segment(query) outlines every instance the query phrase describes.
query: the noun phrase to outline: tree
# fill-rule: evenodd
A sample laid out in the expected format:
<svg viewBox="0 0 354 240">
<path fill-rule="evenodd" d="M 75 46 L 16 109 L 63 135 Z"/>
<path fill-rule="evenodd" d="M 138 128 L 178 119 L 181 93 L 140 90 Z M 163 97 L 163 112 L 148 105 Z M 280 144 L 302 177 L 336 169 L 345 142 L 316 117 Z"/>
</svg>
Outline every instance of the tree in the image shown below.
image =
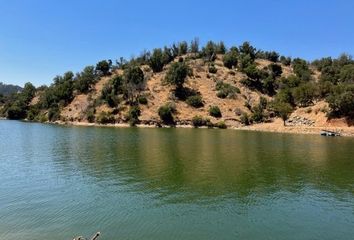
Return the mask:
<svg viewBox="0 0 354 240">
<path fill-rule="evenodd" d="M 354 64 L 351 64 L 343 66 L 341 70 L 340 71 L 339 76 L 340 82 L 349 83 L 354 83 Z"/>
<path fill-rule="evenodd" d="M 287 121 L 292 111 L 292 108 L 290 104 L 283 102 L 277 101 L 275 102 L 274 103 L 274 107 L 273 105 L 276 114 L 283 120 L 283 125 L 286 126 L 286 119 Z"/>
<path fill-rule="evenodd" d="M 311 83 L 305 83 L 307 84 L 302 84 L 298 87 L 297 87 L 293 90 L 293 94 L 296 105 L 297 104 L 303 107 L 310 106 L 308 105 L 312 104 L 314 99 L 316 95 L 316 90 L 315 86 Z"/>
<path fill-rule="evenodd" d="M 238 60 L 239 54 L 235 49 L 232 49 L 224 55 L 223 60 L 224 66 L 230 69 L 234 68 L 232 67 L 237 67 Z"/>
<path fill-rule="evenodd" d="M 112 68 L 112 61 L 110 60 L 103 60 L 99 62 L 96 65 L 96 70 L 100 76 L 101 75 L 105 76 L 109 74 L 110 74 L 111 66 Z"/>
<path fill-rule="evenodd" d="M 191 41 L 190 46 L 190 52 L 193 53 L 198 53 L 199 51 L 199 40 L 200 39 L 196 38 L 195 39 Z"/>
<path fill-rule="evenodd" d="M 256 56 L 256 48 L 253 47 L 250 43 L 246 41 L 246 42 L 243 43 L 239 48 L 241 54 L 244 55 L 249 55 L 252 60 L 254 60 Z"/>
<path fill-rule="evenodd" d="M 312 74 L 310 69 L 309 68 L 308 63 L 304 60 L 299 58 L 295 58 L 292 64 L 295 75 L 299 77 L 302 81 L 306 81 L 306 82 L 311 80 L 311 74 Z"/>
<path fill-rule="evenodd" d="M 168 103 L 158 108 L 158 114 L 163 122 L 166 124 L 174 124 L 174 119 L 173 115 L 176 111 L 176 109 L 174 105 L 170 103 Z"/>
<path fill-rule="evenodd" d="M 32 83 L 29 82 L 25 84 L 23 89 L 20 95 L 21 100 L 26 104 L 26 105 L 30 103 L 30 101 L 34 98 L 36 91 L 36 89 Z"/>
<path fill-rule="evenodd" d="M 220 41 L 216 46 L 216 53 L 219 54 L 225 54 L 227 50 L 227 49 L 223 41 Z"/>
<path fill-rule="evenodd" d="M 208 61 L 214 61 L 216 58 L 217 48 L 216 44 L 212 41 L 208 41 L 204 48 L 202 50 L 202 54 L 206 59 Z"/>
<path fill-rule="evenodd" d="M 145 87 L 145 80 L 143 71 L 141 70 L 139 66 L 131 66 L 125 70 L 124 73 L 124 80 L 125 88 L 127 93 L 127 97 L 131 103 L 135 102 L 136 98 Z"/>
<path fill-rule="evenodd" d="M 282 72 L 282 68 L 281 65 L 272 63 L 273 64 L 268 65 L 268 69 L 270 70 L 271 74 L 274 78 L 280 77 L 283 71 Z"/>
<path fill-rule="evenodd" d="M 217 106 L 210 106 L 209 111 L 209 115 L 215 117 L 215 118 L 219 118 L 223 116 L 222 115 L 220 108 Z"/>
<path fill-rule="evenodd" d="M 158 73 L 156 72 L 161 72 L 163 70 L 164 64 L 163 53 L 161 49 L 159 47 L 158 49 L 154 49 L 149 61 L 149 65 L 153 71 L 153 72 Z M 167 51 L 169 51 L 168 49 Z"/>
<path fill-rule="evenodd" d="M 186 54 L 188 50 L 188 43 L 185 41 L 181 42 L 178 44 L 178 56 L 181 56 Z"/>
<path fill-rule="evenodd" d="M 189 71 L 189 67 L 183 62 L 176 62 L 171 65 L 166 75 L 165 80 L 168 84 L 173 85 L 177 88 L 175 89 L 180 89 L 182 88 Z"/>
<path fill-rule="evenodd" d="M 342 116 L 354 118 L 354 92 L 352 91 L 345 90 L 343 91 L 335 92 L 328 97 L 327 100 L 329 104 L 330 110 L 331 108 L 331 115 L 333 116 L 340 117 Z"/>
<path fill-rule="evenodd" d="M 293 60 L 289 57 L 281 56 L 280 58 L 280 62 L 286 66 L 290 66 L 292 61 Z"/>
<path fill-rule="evenodd" d="M 86 66 L 82 72 L 77 74 L 76 76 L 75 83 L 74 85 L 77 90 L 82 93 L 87 93 L 95 82 L 96 82 L 96 77 L 95 70 L 94 66 Z"/>
</svg>

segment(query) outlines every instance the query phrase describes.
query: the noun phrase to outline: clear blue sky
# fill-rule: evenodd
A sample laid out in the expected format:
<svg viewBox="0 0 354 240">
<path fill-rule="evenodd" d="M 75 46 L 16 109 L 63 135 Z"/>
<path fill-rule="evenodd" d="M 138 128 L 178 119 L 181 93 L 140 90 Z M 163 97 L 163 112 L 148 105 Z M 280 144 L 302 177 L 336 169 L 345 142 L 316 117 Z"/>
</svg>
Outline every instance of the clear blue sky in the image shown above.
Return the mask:
<svg viewBox="0 0 354 240">
<path fill-rule="evenodd" d="M 247 40 L 258 48 L 266 50 L 275 50 L 287 56 L 298 56 L 309 60 L 325 56 L 337 56 L 342 52 L 354 54 L 354 0 L 323 0 L 319 1 L 303 0 L 249 0 L 240 1 L 232 0 L 204 1 L 181 0 L 176 1 L 156 0 L 143 1 L 85 0 L 62 0 L 58 1 L 40 0 L 12 0 L 10 1 L 0 1 L 0 81 L 9 83 L 22 85 L 29 81 L 37 85 L 50 84 L 54 76 L 69 70 L 77 72 L 87 65 L 91 65 L 102 59 L 117 59 L 121 56 L 128 58 L 133 55 L 138 55 L 143 49 L 151 49 L 182 40 L 190 40 L 198 36 L 202 43 L 208 40 L 223 41 L 228 45 L 239 44 Z"/>
</svg>

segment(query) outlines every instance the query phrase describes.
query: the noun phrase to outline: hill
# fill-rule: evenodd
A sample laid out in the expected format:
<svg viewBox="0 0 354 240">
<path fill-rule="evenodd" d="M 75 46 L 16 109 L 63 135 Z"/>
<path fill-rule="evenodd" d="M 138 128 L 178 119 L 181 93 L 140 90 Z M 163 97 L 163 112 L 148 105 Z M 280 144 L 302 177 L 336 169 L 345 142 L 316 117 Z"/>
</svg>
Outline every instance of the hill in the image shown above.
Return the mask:
<svg viewBox="0 0 354 240">
<path fill-rule="evenodd" d="M 4 95 L 6 96 L 10 95 L 14 93 L 20 92 L 23 89 L 20 86 L 8 84 L 3 84 L 5 83 L 0 82 L 0 95 Z"/>
<path fill-rule="evenodd" d="M 198 41 L 194 40 L 189 45 L 185 42 L 143 53 L 139 57 L 128 60 L 121 59 L 114 64 L 109 60 L 104 60 L 93 66 L 89 66 L 75 76 L 71 71 L 55 78 L 51 86 L 33 90 L 33 86 L 28 84 L 18 98 L 4 101 L 1 111 L 4 117 L 15 119 L 24 118 L 30 120 L 89 125 L 94 124 L 123 125 L 128 124 L 133 125 L 140 124 L 154 126 L 201 126 L 225 128 L 241 128 L 254 130 L 316 132 L 321 128 L 325 128 L 353 132 L 351 127 L 354 109 L 354 62 L 349 55 L 342 55 L 338 59 L 324 58 L 310 63 L 302 59 L 281 56 L 277 53 L 258 50 L 247 42 L 238 47 L 234 46 L 228 49 L 222 42 L 216 43 L 210 41 L 200 49 Z"/>
</svg>

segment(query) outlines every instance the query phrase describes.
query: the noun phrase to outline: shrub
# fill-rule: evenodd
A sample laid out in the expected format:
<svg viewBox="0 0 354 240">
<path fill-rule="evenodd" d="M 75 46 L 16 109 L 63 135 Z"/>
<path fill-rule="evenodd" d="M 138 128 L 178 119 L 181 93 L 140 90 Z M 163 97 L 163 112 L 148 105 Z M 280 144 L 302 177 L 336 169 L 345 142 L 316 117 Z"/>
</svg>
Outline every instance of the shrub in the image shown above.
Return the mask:
<svg viewBox="0 0 354 240">
<path fill-rule="evenodd" d="M 145 88 L 145 81 L 144 74 L 140 67 L 138 66 L 131 66 L 124 70 L 124 82 L 126 94 L 126 96 L 130 102 L 131 103 L 135 102 L 137 96 L 140 92 L 142 90 Z"/>
<path fill-rule="evenodd" d="M 94 123 L 95 121 L 95 116 L 93 112 L 91 111 L 89 112 L 88 112 L 86 117 L 88 122 L 90 123 Z"/>
<path fill-rule="evenodd" d="M 148 102 L 147 98 L 144 96 L 139 96 L 138 99 L 139 104 L 141 104 L 146 105 Z"/>
<path fill-rule="evenodd" d="M 169 103 L 162 106 L 158 109 L 158 113 L 162 121 L 166 124 L 174 124 L 174 119 L 173 114 L 176 110 L 174 105 L 173 107 L 173 105 Z"/>
<path fill-rule="evenodd" d="M 262 107 L 259 105 L 255 107 L 251 110 L 253 111 L 252 114 L 251 118 L 253 122 L 259 123 L 264 121 L 264 113 Z"/>
<path fill-rule="evenodd" d="M 199 108 L 204 106 L 203 101 L 201 95 L 195 95 L 191 96 L 186 99 L 186 103 L 191 106 L 195 108 Z"/>
<path fill-rule="evenodd" d="M 209 73 L 215 74 L 216 72 L 217 74 L 217 68 L 213 65 L 215 64 L 211 64 L 211 66 L 210 64 L 208 69 Z"/>
<path fill-rule="evenodd" d="M 280 62 L 286 66 L 290 66 L 290 65 L 292 61 L 293 60 L 289 57 L 281 56 L 280 58 Z"/>
<path fill-rule="evenodd" d="M 190 52 L 193 53 L 198 53 L 199 51 L 199 40 L 200 39 L 196 38 L 195 39 L 191 41 L 190 46 Z"/>
<path fill-rule="evenodd" d="M 271 74 L 274 78 L 281 76 L 282 72 L 282 68 L 281 65 L 272 63 L 272 64 L 269 65 L 268 68 L 270 70 Z"/>
<path fill-rule="evenodd" d="M 232 68 L 237 66 L 238 60 L 238 55 L 239 55 L 237 51 L 233 50 L 230 51 L 224 55 L 223 60 L 224 66 L 230 69 L 232 69 Z"/>
<path fill-rule="evenodd" d="M 219 122 L 213 125 L 216 127 L 220 129 L 226 129 L 227 128 L 227 124 L 226 126 L 225 122 L 221 121 L 222 122 Z"/>
<path fill-rule="evenodd" d="M 209 114 L 214 117 L 217 118 L 223 117 L 222 116 L 222 114 L 219 107 L 217 106 L 211 106 L 209 109 Z"/>
<path fill-rule="evenodd" d="M 128 113 L 128 120 L 131 126 L 134 126 L 140 122 L 139 117 L 141 114 L 141 112 L 139 106 L 131 106 L 131 107 Z"/>
<path fill-rule="evenodd" d="M 208 61 L 214 61 L 216 58 L 217 49 L 217 45 L 212 41 L 208 41 L 204 48 L 203 46 L 202 52 L 202 56 Z"/>
<path fill-rule="evenodd" d="M 184 62 L 176 62 L 171 65 L 166 75 L 165 80 L 168 84 L 173 85 L 177 88 L 175 89 L 182 88 L 186 78 L 188 76 L 189 68 Z"/>
<path fill-rule="evenodd" d="M 60 116 L 60 111 L 58 107 L 57 106 L 50 108 L 48 111 L 48 120 L 52 122 L 56 122 L 55 121 L 59 120 Z"/>
<path fill-rule="evenodd" d="M 159 47 L 158 49 L 154 49 L 152 54 L 149 60 L 149 65 L 153 71 L 154 73 L 161 72 L 163 70 L 164 64 L 164 56 L 163 52 Z"/>
<path fill-rule="evenodd" d="M 304 60 L 299 58 L 295 58 L 292 63 L 294 72 L 296 76 L 297 76 L 303 81 L 307 81 L 311 80 L 311 72 L 309 68 L 308 63 Z"/>
<path fill-rule="evenodd" d="M 222 81 L 218 81 L 216 84 L 216 90 L 218 91 L 217 93 L 217 97 L 222 98 L 232 98 L 236 96 L 236 94 L 238 94 L 240 93 L 240 89 L 227 83 L 225 83 Z"/>
<path fill-rule="evenodd" d="M 112 61 L 110 60 L 106 61 L 108 60 L 103 60 L 99 62 L 96 65 L 96 72 L 99 74 L 104 76 L 109 74 L 112 66 Z"/>
<path fill-rule="evenodd" d="M 87 93 L 95 82 L 96 82 L 96 77 L 95 70 L 94 66 L 88 66 L 84 68 L 84 69 L 81 73 L 77 74 L 75 81 L 75 87 L 79 92 L 83 93 Z"/>
<path fill-rule="evenodd" d="M 300 86 L 293 89 L 293 94 L 295 101 L 295 103 L 303 107 L 310 106 L 308 105 L 312 104 L 314 99 L 317 94 L 316 91 L 317 91 L 313 83 L 307 83 L 305 84 L 301 84 Z"/>
<path fill-rule="evenodd" d="M 243 113 L 240 118 L 240 122 L 245 125 L 246 125 L 246 126 L 251 124 L 251 121 L 248 114 L 247 113 Z"/>
<path fill-rule="evenodd" d="M 97 122 L 97 123 L 101 124 L 105 124 L 114 123 L 115 121 L 114 117 L 111 113 L 105 112 L 101 112 L 98 116 L 96 120 Z"/>
<path fill-rule="evenodd" d="M 196 117 L 195 115 L 192 119 L 192 125 L 197 128 L 197 127 L 206 126 L 210 126 L 211 124 L 210 120 L 208 119 L 206 119 L 201 116 L 197 115 Z"/>
</svg>

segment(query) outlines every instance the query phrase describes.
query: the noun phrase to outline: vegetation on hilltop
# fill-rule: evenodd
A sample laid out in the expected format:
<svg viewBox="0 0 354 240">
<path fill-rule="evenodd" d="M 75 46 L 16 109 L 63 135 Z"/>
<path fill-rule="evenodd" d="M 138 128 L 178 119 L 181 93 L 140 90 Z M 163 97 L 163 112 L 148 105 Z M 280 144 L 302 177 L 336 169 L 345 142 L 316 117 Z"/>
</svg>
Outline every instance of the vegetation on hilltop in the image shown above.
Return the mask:
<svg viewBox="0 0 354 240">
<path fill-rule="evenodd" d="M 95 122 L 103 124 L 121 121 L 134 125 L 140 122 L 140 118 L 144 118 L 144 110 L 152 108 L 158 100 L 154 99 L 155 90 L 149 88 L 148 84 L 151 79 L 160 79 L 162 87 L 169 92 L 169 101 L 153 108 L 158 119 L 153 120 L 166 124 L 177 124 L 180 106 L 194 111 L 205 112 L 211 119 L 197 114 L 187 119 L 195 126 L 216 126 L 212 121 L 224 117 L 224 110 L 213 102 L 219 103 L 243 100 L 244 109 L 236 108 L 234 119 L 246 125 L 268 121 L 275 117 L 280 117 L 285 122 L 294 109 L 310 106 L 323 99 L 329 105 L 328 118 L 343 118 L 354 119 L 354 60 L 348 55 L 344 54 L 335 59 L 328 57 L 309 62 L 299 58 L 285 57 L 274 51 L 266 51 L 258 50 L 248 42 L 227 48 L 223 42 L 208 41 L 205 46 L 200 46 L 198 39 L 194 39 L 189 45 L 186 41 L 145 52 L 129 60 L 121 58 L 114 63 L 110 60 L 99 61 L 95 66 L 88 66 L 76 74 L 70 71 L 54 78 L 53 83 L 49 86 L 34 87 L 31 83 L 27 83 L 21 92 L 16 92 L 9 95 L 0 95 L 0 115 L 10 119 L 26 119 L 36 121 L 75 121 L 75 119 L 64 119 L 63 111 L 72 111 L 70 103 L 80 95 L 87 96 L 87 104 L 83 107 L 79 121 Z M 202 94 L 198 88 L 191 87 L 190 81 L 197 82 L 208 81 L 212 79 L 214 86 L 210 91 L 215 91 L 214 100 L 210 105 L 210 97 Z M 257 101 L 251 101 L 252 94 L 258 96 Z M 205 73 L 205 79 L 200 76 L 201 71 Z M 218 126 L 224 128 L 225 122 Z M 181 102 L 185 105 L 175 105 Z"/>
</svg>

